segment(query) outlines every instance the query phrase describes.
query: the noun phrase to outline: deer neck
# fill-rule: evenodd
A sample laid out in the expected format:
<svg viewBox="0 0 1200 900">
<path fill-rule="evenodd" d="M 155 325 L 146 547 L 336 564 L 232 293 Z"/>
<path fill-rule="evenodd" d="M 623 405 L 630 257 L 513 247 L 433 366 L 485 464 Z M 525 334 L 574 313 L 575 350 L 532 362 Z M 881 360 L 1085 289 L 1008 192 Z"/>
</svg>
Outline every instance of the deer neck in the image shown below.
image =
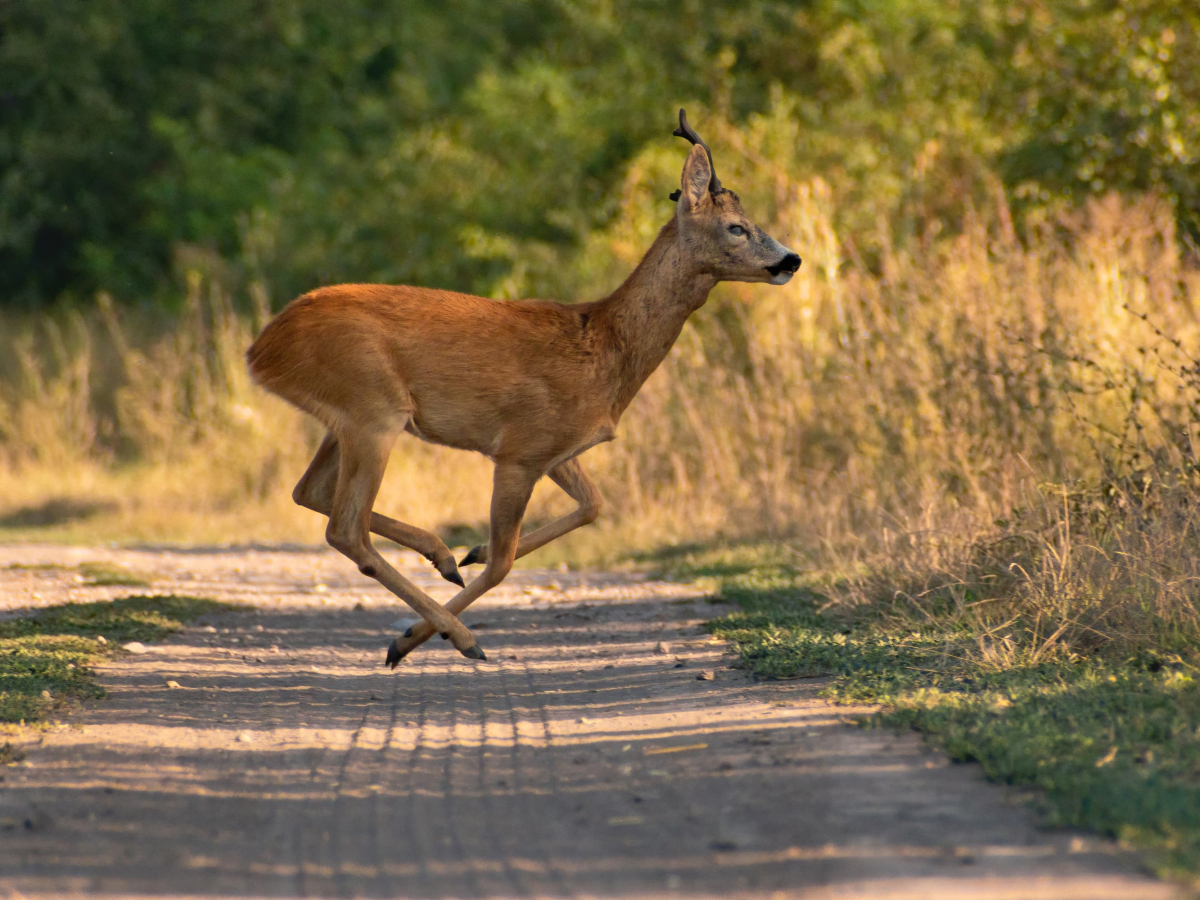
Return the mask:
<svg viewBox="0 0 1200 900">
<path fill-rule="evenodd" d="M 676 221 L 672 219 L 663 227 L 654 243 L 634 271 L 616 291 L 598 304 L 597 312 L 606 325 L 612 351 L 616 357 L 613 412 L 614 420 L 619 418 L 646 380 L 661 363 L 679 336 L 688 317 L 703 304 L 717 281 L 715 277 L 700 272 L 680 240 Z"/>
</svg>

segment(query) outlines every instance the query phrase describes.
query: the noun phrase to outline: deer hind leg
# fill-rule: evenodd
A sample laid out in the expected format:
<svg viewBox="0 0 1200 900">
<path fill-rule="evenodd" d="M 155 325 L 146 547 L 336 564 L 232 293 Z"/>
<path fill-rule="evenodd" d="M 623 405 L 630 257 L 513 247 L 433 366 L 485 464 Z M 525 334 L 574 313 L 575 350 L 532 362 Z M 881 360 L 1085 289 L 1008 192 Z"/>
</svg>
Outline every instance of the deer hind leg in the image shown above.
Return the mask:
<svg viewBox="0 0 1200 900">
<path fill-rule="evenodd" d="M 491 530 L 489 548 L 489 560 L 483 572 L 445 606 L 447 613 L 457 616 L 479 597 L 503 581 L 511 569 L 517 553 L 521 521 L 533 489 L 540 475 L 518 465 L 501 463 L 496 465 L 490 515 Z M 393 669 L 405 656 L 436 633 L 427 620 L 411 626 L 403 636 L 396 638 L 388 650 L 386 664 Z"/>
<path fill-rule="evenodd" d="M 551 469 L 548 474 L 551 479 L 579 504 L 575 511 L 555 521 L 520 538 L 515 558 L 520 558 L 579 527 L 592 523 L 599 515 L 602 505 L 602 498 L 598 489 L 586 473 L 578 459 L 573 458 Z M 489 555 L 489 545 L 478 545 L 470 550 L 458 565 L 462 566 L 487 562 Z"/>
<path fill-rule="evenodd" d="M 431 562 L 445 579 L 463 588 L 464 583 L 452 553 L 442 540 L 432 533 L 376 513 L 371 512 L 370 529 L 373 533 L 420 553 Z M 293 500 L 299 505 L 324 515 L 330 516 L 337 481 L 339 455 L 337 438 L 331 433 L 326 435 L 311 463 L 293 491 Z"/>
<path fill-rule="evenodd" d="M 470 631 L 452 614 L 393 569 L 374 548 L 370 540 L 371 509 L 384 473 L 395 435 L 376 435 L 359 433 L 338 435 L 338 469 L 326 537 L 329 544 L 355 562 L 362 573 L 377 580 L 412 607 L 425 621 L 426 626 L 444 634 L 463 655 L 473 659 L 487 659 Z"/>
</svg>

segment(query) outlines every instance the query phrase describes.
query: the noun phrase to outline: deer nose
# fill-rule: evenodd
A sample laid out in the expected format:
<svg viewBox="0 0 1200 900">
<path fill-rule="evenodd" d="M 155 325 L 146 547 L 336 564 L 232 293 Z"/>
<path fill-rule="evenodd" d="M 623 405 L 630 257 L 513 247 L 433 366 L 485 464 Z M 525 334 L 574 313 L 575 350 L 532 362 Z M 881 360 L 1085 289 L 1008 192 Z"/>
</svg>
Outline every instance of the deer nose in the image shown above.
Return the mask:
<svg viewBox="0 0 1200 900">
<path fill-rule="evenodd" d="M 781 260 L 766 268 L 774 277 L 784 273 L 791 275 L 798 271 L 802 261 L 796 253 L 789 251 Z"/>
</svg>

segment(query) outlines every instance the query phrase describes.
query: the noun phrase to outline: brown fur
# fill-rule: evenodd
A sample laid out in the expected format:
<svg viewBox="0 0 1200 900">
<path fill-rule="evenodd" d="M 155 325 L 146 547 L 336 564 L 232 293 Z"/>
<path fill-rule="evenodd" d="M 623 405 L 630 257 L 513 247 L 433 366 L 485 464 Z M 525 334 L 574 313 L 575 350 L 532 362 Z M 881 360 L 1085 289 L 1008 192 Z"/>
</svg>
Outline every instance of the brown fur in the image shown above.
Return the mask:
<svg viewBox="0 0 1200 900">
<path fill-rule="evenodd" d="M 297 502 L 329 515 L 328 541 L 408 602 L 427 620 L 394 645 L 388 659 L 392 664 L 436 630 L 447 632 L 460 650 L 474 656 L 479 648 L 454 615 L 505 577 L 515 559 L 597 516 L 601 498 L 575 457 L 595 444 L 612 439 L 623 412 L 675 342 L 686 320 L 719 280 L 786 281 L 800 260 L 791 254 L 778 272 L 787 251 L 747 220 L 733 192 L 710 193 L 711 168 L 701 147 L 694 147 L 683 170 L 679 208 L 630 277 L 607 298 L 578 306 L 538 300 L 499 301 L 453 292 L 402 286 L 348 284 L 319 289 L 298 298 L 267 326 L 248 351 L 249 367 L 257 382 L 324 422 L 330 434 L 294 493 Z M 425 553 L 448 579 L 462 583 L 446 545 L 429 533 L 370 511 L 392 442 L 402 430 L 439 444 L 482 453 L 496 462 L 491 541 L 469 554 L 468 561 L 488 562 L 483 574 L 443 608 L 388 566 L 369 543 L 370 530 Z M 547 473 L 581 504 L 578 511 L 519 540 L 519 527 L 533 484 Z M 736 224 L 746 235 L 729 232 Z"/>
</svg>

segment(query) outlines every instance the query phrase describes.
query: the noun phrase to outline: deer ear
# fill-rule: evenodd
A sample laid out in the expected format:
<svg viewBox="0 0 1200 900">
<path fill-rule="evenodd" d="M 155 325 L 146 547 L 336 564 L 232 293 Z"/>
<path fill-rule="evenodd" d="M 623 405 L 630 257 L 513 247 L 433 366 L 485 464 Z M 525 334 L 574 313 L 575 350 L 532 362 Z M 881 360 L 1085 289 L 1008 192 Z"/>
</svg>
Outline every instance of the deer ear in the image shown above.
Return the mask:
<svg viewBox="0 0 1200 900">
<path fill-rule="evenodd" d="M 694 145 L 691 149 L 682 171 L 680 202 L 682 207 L 692 212 L 711 202 L 710 187 L 713 175 L 707 152 L 701 145 Z"/>
</svg>

